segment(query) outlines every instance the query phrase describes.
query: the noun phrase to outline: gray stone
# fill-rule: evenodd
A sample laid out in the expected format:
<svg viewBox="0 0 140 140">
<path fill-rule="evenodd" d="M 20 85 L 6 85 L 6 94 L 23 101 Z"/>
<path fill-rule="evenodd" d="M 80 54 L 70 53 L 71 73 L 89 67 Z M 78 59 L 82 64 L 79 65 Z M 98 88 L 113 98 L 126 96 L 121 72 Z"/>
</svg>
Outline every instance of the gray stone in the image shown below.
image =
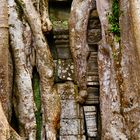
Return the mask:
<svg viewBox="0 0 140 140">
<path fill-rule="evenodd" d="M 87 92 L 88 92 L 88 96 L 86 100 L 86 103 L 84 104 L 88 105 L 99 104 L 99 88 L 93 87 L 88 87 Z"/>
<path fill-rule="evenodd" d="M 81 124 L 81 119 L 62 119 L 60 122 L 60 127 L 61 125 L 60 130 L 60 135 L 63 135 L 61 136 L 66 135 L 66 136 L 69 135 L 81 135 L 83 132 L 84 131 L 80 128 L 82 127 Z"/>
<path fill-rule="evenodd" d="M 101 39 L 101 29 L 91 29 L 93 30 L 89 30 L 88 33 L 88 44 L 97 44 Z"/>
<path fill-rule="evenodd" d="M 89 137 L 96 137 L 97 135 L 97 124 L 96 121 L 97 123 L 96 118 L 96 114 L 97 116 L 96 111 L 96 107 L 94 106 L 84 106 L 84 111 L 86 123 L 87 129 L 87 133 Z"/>
<path fill-rule="evenodd" d="M 70 135 L 68 136 L 60 136 L 60 140 L 86 140 L 86 137 L 83 135 L 79 135 L 73 136 L 75 135 Z"/>
<path fill-rule="evenodd" d="M 98 71 L 98 66 L 97 62 L 93 61 L 88 61 L 87 68 L 87 72 L 93 72 L 96 71 L 94 72 Z"/>
<path fill-rule="evenodd" d="M 95 76 L 87 76 L 87 82 L 93 82 L 91 81 L 98 82 L 99 80 L 99 76 L 97 75 Z"/>
<path fill-rule="evenodd" d="M 63 60 L 59 59 L 57 65 L 57 73 L 56 73 L 59 79 L 65 81 L 72 81 L 74 78 L 74 67 L 73 63 L 71 59 L 67 60 Z"/>
<path fill-rule="evenodd" d="M 100 20 L 98 19 L 90 19 L 88 25 L 88 29 L 100 29 L 101 27 Z"/>
<path fill-rule="evenodd" d="M 87 82 L 87 85 L 90 86 L 99 86 L 99 82 Z"/>
<path fill-rule="evenodd" d="M 77 93 L 75 92 L 77 89 L 77 87 L 71 82 L 67 82 L 65 83 L 57 84 L 57 89 L 59 96 L 60 94 L 61 100 L 75 100 L 75 97 Z"/>
<path fill-rule="evenodd" d="M 79 114 L 79 105 L 74 101 L 76 100 L 61 100 L 61 118 L 78 118 Z"/>
<path fill-rule="evenodd" d="M 68 34 L 64 35 L 63 33 L 63 35 L 59 34 L 61 35 L 57 34 L 59 35 L 54 35 L 54 39 L 61 39 L 68 40 L 69 39 L 69 35 Z"/>
<path fill-rule="evenodd" d="M 65 44 L 69 44 L 69 40 L 62 39 L 64 40 L 60 39 L 62 40 L 55 40 L 55 44 L 58 45 Z"/>
<path fill-rule="evenodd" d="M 66 47 L 60 47 L 58 48 L 57 49 L 58 59 L 71 59 L 71 55 L 70 48 Z"/>
</svg>

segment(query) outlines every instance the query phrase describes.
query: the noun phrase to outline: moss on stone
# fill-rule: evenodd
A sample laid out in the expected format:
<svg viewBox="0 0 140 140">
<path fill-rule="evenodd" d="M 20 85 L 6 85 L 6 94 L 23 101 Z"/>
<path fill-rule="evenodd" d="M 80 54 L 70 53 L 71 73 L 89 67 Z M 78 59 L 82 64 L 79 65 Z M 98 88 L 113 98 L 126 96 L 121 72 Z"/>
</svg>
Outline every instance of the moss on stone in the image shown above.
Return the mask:
<svg viewBox="0 0 140 140">
<path fill-rule="evenodd" d="M 74 89 L 75 97 L 75 101 L 77 98 L 79 93 L 78 92 L 78 86 L 76 85 L 74 85 Z"/>
<path fill-rule="evenodd" d="M 42 122 L 41 106 L 41 98 L 40 94 L 39 81 L 39 77 L 37 72 L 35 71 L 33 74 L 33 85 L 34 99 L 36 106 L 37 110 L 35 112 L 36 119 L 37 129 L 37 137 L 36 135 L 37 140 L 41 140 L 41 136 Z"/>
<path fill-rule="evenodd" d="M 52 21 L 53 27 L 55 29 L 64 29 L 64 30 L 68 29 L 68 21 L 61 21 L 57 20 L 59 21 Z"/>
</svg>

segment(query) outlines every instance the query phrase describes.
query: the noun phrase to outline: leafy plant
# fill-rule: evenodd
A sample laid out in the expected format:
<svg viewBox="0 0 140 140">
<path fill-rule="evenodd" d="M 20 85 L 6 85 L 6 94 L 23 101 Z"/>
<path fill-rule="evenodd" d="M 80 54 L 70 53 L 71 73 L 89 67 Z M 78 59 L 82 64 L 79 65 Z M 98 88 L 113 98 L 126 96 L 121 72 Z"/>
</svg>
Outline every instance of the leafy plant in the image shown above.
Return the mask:
<svg viewBox="0 0 140 140">
<path fill-rule="evenodd" d="M 108 19 L 111 26 L 110 30 L 115 36 L 120 37 L 120 33 L 119 20 L 119 0 L 113 0 L 112 9 L 112 13 L 110 14 L 109 15 Z"/>
</svg>

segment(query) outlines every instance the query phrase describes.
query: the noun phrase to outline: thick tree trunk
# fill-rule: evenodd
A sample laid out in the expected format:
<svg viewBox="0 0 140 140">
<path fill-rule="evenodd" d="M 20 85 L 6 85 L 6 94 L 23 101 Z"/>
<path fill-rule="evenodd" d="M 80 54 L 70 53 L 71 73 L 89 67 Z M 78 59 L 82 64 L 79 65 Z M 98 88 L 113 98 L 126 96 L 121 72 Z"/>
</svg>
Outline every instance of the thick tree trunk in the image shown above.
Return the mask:
<svg viewBox="0 0 140 140">
<path fill-rule="evenodd" d="M 34 112 L 34 108 L 33 93 L 31 80 L 32 76 L 32 67 L 36 67 L 39 74 L 40 80 L 41 95 L 43 119 L 44 120 L 43 125 L 45 129 L 45 135 L 43 135 L 42 139 L 46 138 L 52 140 L 56 140 L 57 130 L 57 126 L 59 122 L 60 118 L 60 101 L 58 93 L 57 95 L 57 90 L 54 84 L 54 68 L 53 59 L 50 52 L 47 42 L 44 36 L 42 30 L 51 30 L 51 24 L 49 20 L 48 13 L 45 6 L 47 6 L 47 1 L 42 1 L 41 4 L 45 4 L 40 7 L 43 9 L 36 10 L 31 0 L 18 0 L 18 4 L 21 6 L 24 15 L 21 19 L 25 18 L 30 26 L 33 37 L 34 45 L 34 49 L 32 49 L 32 44 L 28 44 L 24 42 L 30 42 L 23 38 L 23 34 L 27 37 L 26 31 L 23 32 L 23 22 L 19 18 L 16 9 L 16 4 L 13 0 L 9 0 L 10 12 L 10 18 L 9 22 L 11 26 L 10 29 L 11 38 L 12 42 L 12 46 L 14 54 L 14 58 L 16 70 L 16 90 L 15 88 L 17 101 L 15 103 L 15 108 L 18 108 L 17 115 L 19 119 L 20 125 L 22 128 L 20 134 L 29 138 L 30 139 L 36 139 L 36 125 Z M 31 60 L 29 58 L 27 65 L 27 56 L 25 51 L 25 47 L 30 50 L 34 50 L 30 53 L 34 54 Z M 42 23 L 40 22 L 42 17 Z M 27 67 L 29 63 L 30 67 Z M 42 13 L 39 11 L 42 10 Z"/>
<path fill-rule="evenodd" d="M 89 16 L 90 12 L 93 7 L 93 1 L 89 0 L 82 0 L 84 1 L 78 0 L 73 0 L 71 10 L 69 21 L 69 26 L 70 44 L 70 48 L 72 53 L 73 61 L 74 59 L 75 73 L 75 81 L 77 84 L 79 88 L 79 96 L 76 100 L 80 103 L 84 103 L 87 96 L 87 83 L 86 79 L 87 79 L 86 75 L 87 63 L 88 51 L 87 36 L 87 28 Z"/>
<path fill-rule="evenodd" d="M 130 139 L 139 139 L 139 122 L 138 118 L 140 114 L 139 105 L 139 79 L 140 77 L 138 73 L 139 71 L 138 55 L 136 52 L 136 48 L 135 41 L 133 38 L 133 31 L 130 25 L 130 18 L 129 11 L 130 13 L 129 4 L 127 0 L 125 0 L 120 2 L 120 11 L 123 11 L 120 22 L 121 32 L 121 43 L 117 42 L 116 36 L 110 30 L 111 25 L 108 23 L 109 15 L 112 11 L 112 4 L 110 1 L 102 0 L 97 1 L 97 7 L 102 27 L 102 40 L 99 46 L 99 50 L 98 61 L 99 69 L 100 91 L 100 100 L 102 127 L 102 139 L 112 139 L 116 140 L 121 139 L 125 140 Z"/>
<path fill-rule="evenodd" d="M 42 112 L 38 112 L 42 115 L 42 140 L 56 140 L 57 131 L 60 119 L 60 96 L 57 92 L 57 87 L 54 82 L 54 65 L 52 56 L 46 39 L 43 32 L 49 31 L 53 28 L 50 19 L 49 21 L 48 4 L 48 0 L 8 0 L 9 7 L 6 0 L 2 0 L 0 6 L 0 140 L 5 140 L 9 139 L 14 140 L 20 140 L 22 139 L 9 124 L 11 117 L 12 108 L 11 93 L 12 88 L 14 84 L 13 94 L 14 98 L 14 109 L 19 122 L 19 133 L 24 139 L 37 140 L 36 133 L 37 130 L 36 125 L 35 111 L 36 111 L 34 95 L 35 81 L 37 77 L 38 79 L 37 87 L 40 92 L 41 96 Z M 102 40 L 99 44 L 98 64 L 99 68 L 100 92 L 101 126 L 102 126 L 101 135 L 101 139 L 106 140 L 116 140 L 120 139 L 125 140 L 129 139 L 140 140 L 140 123 L 139 119 L 140 113 L 140 67 L 139 63 L 140 59 L 140 34 L 138 31 L 140 28 L 140 15 L 139 0 L 115 0 L 111 1 L 107 0 L 97 0 L 96 2 L 102 30 Z M 93 0 L 73 0 L 69 21 L 70 39 L 70 48 L 71 50 L 75 68 L 75 81 L 79 88 L 79 95 L 76 100 L 83 105 L 87 96 L 87 76 L 86 76 L 88 52 L 87 35 L 87 28 L 90 11 L 93 7 Z M 120 23 L 119 23 L 121 35 L 120 37 L 111 31 L 112 24 L 108 21 L 110 14 L 112 17 L 112 6 L 114 1 L 117 2 L 120 13 Z M 8 29 L 10 33 L 10 40 L 12 52 L 13 65 L 12 67 L 11 56 L 8 51 L 9 48 Z M 9 30 L 8 27 L 8 6 L 9 8 Z M 14 67 L 15 72 L 11 71 L 13 66 Z M 12 78 L 13 72 L 15 77 Z M 34 73 L 34 69 L 38 70 Z"/>
<path fill-rule="evenodd" d="M 10 64 L 9 67 L 8 66 L 8 60 L 10 57 L 8 52 L 9 46 L 9 40 L 8 23 L 8 9 L 7 2 L 6 0 L 2 0 L 0 6 L 0 139 L 2 140 L 13 139 L 13 138 L 16 140 L 21 140 L 21 139 L 16 132 L 12 129 L 8 123 L 7 118 L 8 118 L 10 122 L 11 114 L 11 101 L 10 99 L 11 95 L 9 94 L 11 90 L 10 86 L 9 85 L 9 81 L 11 81 L 9 77 L 11 74 L 8 73 L 12 71 L 9 69 L 8 68 L 10 68 Z M 2 101 L 2 105 L 1 103 Z"/>
<path fill-rule="evenodd" d="M 140 40 L 140 35 L 138 31 L 139 27 L 140 29 L 139 22 L 140 15 L 138 13 L 140 12 L 136 4 L 135 7 L 136 12 L 134 16 L 133 9 L 133 4 L 137 1 L 129 2 L 128 0 L 124 0 L 120 2 L 120 11 L 123 11 L 123 14 L 121 14 L 120 19 L 121 39 L 121 49 L 122 58 L 121 63 L 122 81 L 122 85 L 120 85 L 121 91 L 121 111 L 125 121 L 125 132 L 127 135 L 128 139 L 132 139 L 136 140 L 140 139 L 140 90 L 140 72 L 139 74 L 140 68 L 139 54 L 140 48 L 138 43 Z M 135 20 L 137 19 L 137 23 L 133 23 L 133 18 L 137 18 Z"/>
<path fill-rule="evenodd" d="M 140 42 L 140 32 L 138 32 L 140 29 L 140 9 L 139 4 L 140 6 L 140 1 L 136 0 L 130 0 L 130 8 L 132 20 L 134 31 L 134 35 L 136 39 L 136 42 L 137 50 L 139 54 L 139 60 L 140 58 L 140 44 L 139 46 Z"/>
<path fill-rule="evenodd" d="M 10 28 L 11 42 L 12 50 L 14 55 L 15 73 L 15 85 L 14 89 L 15 93 L 14 94 L 15 98 L 14 103 L 15 111 L 19 120 L 20 128 L 20 135 L 24 137 L 27 137 L 27 135 L 29 139 L 35 139 L 36 135 L 36 123 L 34 111 L 35 107 L 34 108 L 33 94 L 31 77 L 26 63 L 26 58 L 27 60 L 25 53 L 25 46 L 23 40 L 23 25 L 21 21 L 19 19 L 16 9 L 17 6 L 14 0 L 9 0 L 9 13 L 10 11 L 9 22 Z"/>
<path fill-rule="evenodd" d="M 11 114 L 11 101 L 10 97 L 11 99 L 9 84 L 9 74 L 8 76 L 9 69 L 8 65 L 9 61 L 9 45 L 8 41 L 9 37 L 8 32 L 8 13 L 7 2 L 4 0 L 1 1 L 0 10 L 1 8 L 0 13 L 0 99 L 2 103 L 3 108 L 6 116 L 9 120 L 10 122 Z"/>
</svg>

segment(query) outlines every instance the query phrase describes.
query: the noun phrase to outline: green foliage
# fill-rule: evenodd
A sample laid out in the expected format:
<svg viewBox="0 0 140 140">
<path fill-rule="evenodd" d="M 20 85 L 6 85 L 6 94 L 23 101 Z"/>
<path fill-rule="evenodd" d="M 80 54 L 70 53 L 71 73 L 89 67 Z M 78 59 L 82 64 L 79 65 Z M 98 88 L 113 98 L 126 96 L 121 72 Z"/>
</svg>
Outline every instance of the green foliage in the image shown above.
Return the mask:
<svg viewBox="0 0 140 140">
<path fill-rule="evenodd" d="M 120 34 L 119 19 L 119 0 L 113 0 L 112 9 L 112 13 L 110 14 L 109 15 L 108 19 L 111 26 L 110 30 L 116 37 L 117 35 L 117 40 L 119 41 Z"/>
<path fill-rule="evenodd" d="M 33 86 L 34 98 L 36 106 L 37 109 L 35 113 L 37 126 L 37 140 L 41 140 L 41 136 L 42 122 L 41 107 L 41 98 L 40 94 L 39 81 L 39 77 L 36 71 L 35 71 L 33 75 Z"/>
<path fill-rule="evenodd" d="M 68 29 L 68 21 L 59 21 L 61 20 L 57 21 L 59 20 L 51 22 L 53 23 L 53 28 L 60 29 Z"/>
</svg>

